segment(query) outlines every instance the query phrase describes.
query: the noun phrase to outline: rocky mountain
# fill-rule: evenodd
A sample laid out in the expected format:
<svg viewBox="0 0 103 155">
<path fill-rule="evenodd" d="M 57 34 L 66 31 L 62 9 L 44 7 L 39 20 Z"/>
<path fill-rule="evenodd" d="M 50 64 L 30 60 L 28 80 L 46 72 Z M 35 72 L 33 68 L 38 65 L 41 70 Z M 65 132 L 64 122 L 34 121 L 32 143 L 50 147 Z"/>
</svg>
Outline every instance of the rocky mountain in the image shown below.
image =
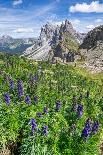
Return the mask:
<svg viewBox="0 0 103 155">
<path fill-rule="evenodd" d="M 89 32 L 88 33 L 84 39 L 83 43 L 80 46 L 79 50 L 82 56 L 85 60 L 86 64 L 85 62 L 84 67 L 88 68 L 93 72 L 99 72 L 103 71 L 103 25 L 102 25 L 100 26 L 99 26 L 95 28 Z"/>
<path fill-rule="evenodd" d="M 0 51 L 2 52 L 13 53 L 17 53 L 15 54 L 21 53 L 36 42 L 36 39 L 33 38 L 15 39 L 9 36 L 5 35 L 1 37 L 0 38 Z"/>
<path fill-rule="evenodd" d="M 91 60 L 91 62 L 94 58 L 95 60 L 97 59 L 101 59 L 102 61 L 103 57 L 103 25 L 102 25 L 100 26 L 99 26 L 95 28 L 89 32 L 88 33 L 84 39 L 83 43 L 80 45 L 80 50 L 81 54 L 85 57 L 86 60 Z"/>
<path fill-rule="evenodd" d="M 59 26 L 57 25 L 53 25 L 49 23 L 48 23 L 41 28 L 41 32 L 39 37 L 37 43 L 25 50 L 22 56 L 25 56 L 29 58 L 29 59 L 40 60 L 48 60 L 49 58 L 53 60 L 56 60 L 54 59 L 59 58 L 63 60 L 65 59 L 67 62 L 67 58 L 69 62 L 70 61 L 69 57 L 74 57 L 74 56 L 78 49 L 80 43 L 82 42 L 84 35 L 77 33 L 74 29 L 71 23 L 67 20 Z M 71 58 L 73 62 L 74 59 L 75 58 Z"/>
</svg>

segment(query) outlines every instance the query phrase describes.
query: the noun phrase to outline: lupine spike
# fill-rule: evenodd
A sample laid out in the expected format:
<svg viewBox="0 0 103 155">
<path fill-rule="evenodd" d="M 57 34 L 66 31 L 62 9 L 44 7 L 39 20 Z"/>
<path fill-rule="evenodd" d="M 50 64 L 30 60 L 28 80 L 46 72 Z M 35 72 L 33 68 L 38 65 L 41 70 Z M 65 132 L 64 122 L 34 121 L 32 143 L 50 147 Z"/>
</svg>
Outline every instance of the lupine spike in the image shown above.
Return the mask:
<svg viewBox="0 0 103 155">
<path fill-rule="evenodd" d="M 25 101 L 29 106 L 31 104 L 31 100 L 29 95 L 27 95 L 25 99 Z"/>
<path fill-rule="evenodd" d="M 43 128 L 43 133 L 46 137 L 48 134 L 48 126 L 46 124 Z"/>
<path fill-rule="evenodd" d="M 35 96 L 34 99 L 34 101 L 37 105 L 38 101 L 38 96 Z"/>
<path fill-rule="evenodd" d="M 19 79 L 17 83 L 18 93 L 19 97 L 20 97 L 24 96 L 23 85 L 22 81 L 20 80 Z"/>
<path fill-rule="evenodd" d="M 42 113 L 40 112 L 38 112 L 37 115 L 38 117 L 42 117 Z"/>
<path fill-rule="evenodd" d="M 98 130 L 99 126 L 99 121 L 95 121 L 92 128 L 93 133 L 96 134 Z"/>
<path fill-rule="evenodd" d="M 83 105 L 81 104 L 79 104 L 77 110 L 78 117 L 81 117 L 83 114 Z"/>
<path fill-rule="evenodd" d="M 35 119 L 31 119 L 31 125 L 33 136 L 35 132 L 36 132 L 37 128 L 36 120 Z"/>
<path fill-rule="evenodd" d="M 56 102 L 56 111 L 58 112 L 60 109 L 60 101 L 58 99 Z"/>
<path fill-rule="evenodd" d="M 81 137 L 84 137 L 87 143 L 89 136 L 90 138 L 91 130 L 92 132 L 91 127 L 91 123 L 90 119 L 87 119 L 86 124 L 85 122 L 85 126 L 82 132 Z"/>
<path fill-rule="evenodd" d="M 10 89 L 13 90 L 14 90 L 14 82 L 11 78 L 10 80 Z"/>
<path fill-rule="evenodd" d="M 47 107 L 44 107 L 44 114 L 47 114 L 48 112 L 48 111 Z"/>
<path fill-rule="evenodd" d="M 4 99 L 7 105 L 11 104 L 10 103 L 10 97 L 8 93 L 6 92 L 4 95 Z"/>
</svg>

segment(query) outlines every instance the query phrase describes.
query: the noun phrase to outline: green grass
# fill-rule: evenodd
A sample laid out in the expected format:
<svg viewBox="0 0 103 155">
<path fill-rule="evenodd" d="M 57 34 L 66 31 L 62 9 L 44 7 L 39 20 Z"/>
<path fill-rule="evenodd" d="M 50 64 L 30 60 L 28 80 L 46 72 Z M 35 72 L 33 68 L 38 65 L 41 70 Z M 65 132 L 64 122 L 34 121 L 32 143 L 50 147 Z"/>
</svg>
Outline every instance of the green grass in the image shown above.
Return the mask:
<svg viewBox="0 0 103 155">
<path fill-rule="evenodd" d="M 5 62 L 0 65 L 0 69 L 2 72 L 0 75 L 0 144 L 1 148 L 8 146 L 12 143 L 20 143 L 18 150 L 20 155 L 99 155 L 100 149 L 100 145 L 103 134 L 102 127 L 103 129 L 103 99 L 101 99 L 103 93 L 102 88 L 102 75 L 91 75 L 88 71 L 68 65 L 60 64 L 50 64 L 47 62 L 35 62 L 24 58 L 20 58 L 16 56 L 2 55 L 0 61 Z M 92 133 L 90 137 L 86 143 L 84 139 L 80 138 L 85 122 L 87 118 L 91 118 L 92 122 L 99 119 L 99 129 L 96 135 Z M 84 95 L 81 101 L 84 108 L 82 117 L 78 119 L 77 112 L 72 112 L 72 99 L 73 95 L 77 95 L 76 96 L 77 107 L 80 102 L 79 99 L 80 94 Z M 24 95 L 21 99 L 18 95 L 17 86 L 18 79 L 21 79 L 23 81 Z M 30 121 L 33 117 L 36 119 L 38 129 L 33 137 L 32 135 Z M 11 100 L 10 106 L 7 106 L 4 100 L 4 95 L 5 91 L 9 93 Z M 15 84 L 15 88 L 12 92 L 10 88 L 10 83 L 7 77 L 7 75 L 12 78 Z M 34 75 L 38 75 L 38 80 L 32 84 L 30 84 L 30 74 Z M 60 107 L 60 111 L 58 112 L 55 111 L 55 103 L 57 99 L 60 100 L 61 105 Z M 42 134 L 44 125 L 48 125 L 48 136 L 45 136 Z M 25 103 L 25 95 L 29 95 L 31 99 L 31 104 L 30 106 Z M 37 95 L 39 99 L 38 105 L 34 103 L 34 98 Z M 45 106 L 48 108 L 48 114 L 43 114 L 43 110 Z M 86 96 L 87 89 L 90 93 L 90 96 L 87 100 Z M 42 112 L 42 117 L 38 117 L 37 112 Z M 75 123 L 76 128 L 73 131 L 72 127 Z"/>
</svg>

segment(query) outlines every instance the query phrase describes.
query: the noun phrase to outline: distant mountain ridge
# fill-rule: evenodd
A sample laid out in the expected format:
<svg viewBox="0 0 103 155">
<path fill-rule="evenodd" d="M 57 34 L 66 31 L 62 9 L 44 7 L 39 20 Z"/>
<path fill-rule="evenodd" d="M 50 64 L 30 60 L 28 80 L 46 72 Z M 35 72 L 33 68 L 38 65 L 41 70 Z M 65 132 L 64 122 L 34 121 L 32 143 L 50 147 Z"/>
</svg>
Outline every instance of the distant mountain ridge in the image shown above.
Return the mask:
<svg viewBox="0 0 103 155">
<path fill-rule="evenodd" d="M 34 38 L 26 38 L 20 39 L 22 38 L 18 39 L 20 38 L 16 39 L 11 37 L 12 36 L 5 35 L 3 36 L 1 36 L 0 39 L 0 51 L 2 52 L 15 53 L 13 54 L 17 53 L 15 54 L 21 53 L 36 42 L 36 39 Z"/>
</svg>

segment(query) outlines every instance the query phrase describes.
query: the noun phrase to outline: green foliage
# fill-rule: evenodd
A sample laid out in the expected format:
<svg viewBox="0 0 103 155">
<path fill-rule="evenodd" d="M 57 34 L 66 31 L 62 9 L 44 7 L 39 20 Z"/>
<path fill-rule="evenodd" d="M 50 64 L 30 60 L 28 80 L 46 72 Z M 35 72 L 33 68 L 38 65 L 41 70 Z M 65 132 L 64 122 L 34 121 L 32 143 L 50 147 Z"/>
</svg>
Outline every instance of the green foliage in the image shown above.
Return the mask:
<svg viewBox="0 0 103 155">
<path fill-rule="evenodd" d="M 59 64 L 50 64 L 47 62 L 35 62 L 24 58 L 20 58 L 16 56 L 2 55 L 0 58 L 4 63 L 0 64 L 1 73 L 0 76 L 0 144 L 2 148 L 5 145 L 10 141 L 15 142 L 19 142 L 21 146 L 18 147 L 20 155 L 95 155 L 99 155 L 99 149 L 101 138 L 103 134 L 102 127 L 103 129 L 103 102 L 101 98 L 102 94 L 101 90 L 102 84 L 101 84 L 89 77 L 85 77 L 77 72 L 72 66 L 65 65 Z M 99 130 L 96 135 L 92 134 L 86 143 L 84 139 L 80 138 L 86 119 L 91 117 L 92 121 L 99 120 L 100 124 Z M 77 99 L 77 105 L 79 102 L 78 98 L 81 92 L 83 95 L 82 103 L 84 107 L 83 116 L 80 118 L 77 117 L 77 113 L 72 111 L 72 98 L 75 94 Z M 24 93 L 24 97 L 20 99 L 18 96 L 17 87 L 17 80 L 20 79 L 23 81 Z M 34 135 L 32 135 L 30 120 L 33 118 L 37 119 L 36 120 L 38 129 Z M 38 74 L 38 81 L 34 85 L 30 85 L 29 78 L 31 74 Z M 14 91 L 10 90 L 9 82 L 4 76 L 9 75 L 14 80 L 15 86 Z M 9 106 L 7 106 L 4 100 L 4 93 L 7 92 L 10 94 L 11 102 Z M 55 111 L 55 102 L 58 98 L 61 103 L 60 111 L 58 112 Z M 31 99 L 31 104 L 29 107 L 25 102 L 25 95 L 29 95 Z M 42 129 L 44 125 L 48 125 L 48 136 L 43 136 L 43 129 Z M 35 94 L 40 98 L 38 104 L 35 104 L 34 99 Z M 43 114 L 43 110 L 45 106 L 48 108 L 48 114 Z M 90 97 L 87 99 L 85 96 L 88 89 L 90 93 Z M 38 111 L 42 113 L 42 117 L 38 117 L 37 115 Z M 76 129 L 72 129 L 73 124 L 75 124 Z"/>
</svg>

